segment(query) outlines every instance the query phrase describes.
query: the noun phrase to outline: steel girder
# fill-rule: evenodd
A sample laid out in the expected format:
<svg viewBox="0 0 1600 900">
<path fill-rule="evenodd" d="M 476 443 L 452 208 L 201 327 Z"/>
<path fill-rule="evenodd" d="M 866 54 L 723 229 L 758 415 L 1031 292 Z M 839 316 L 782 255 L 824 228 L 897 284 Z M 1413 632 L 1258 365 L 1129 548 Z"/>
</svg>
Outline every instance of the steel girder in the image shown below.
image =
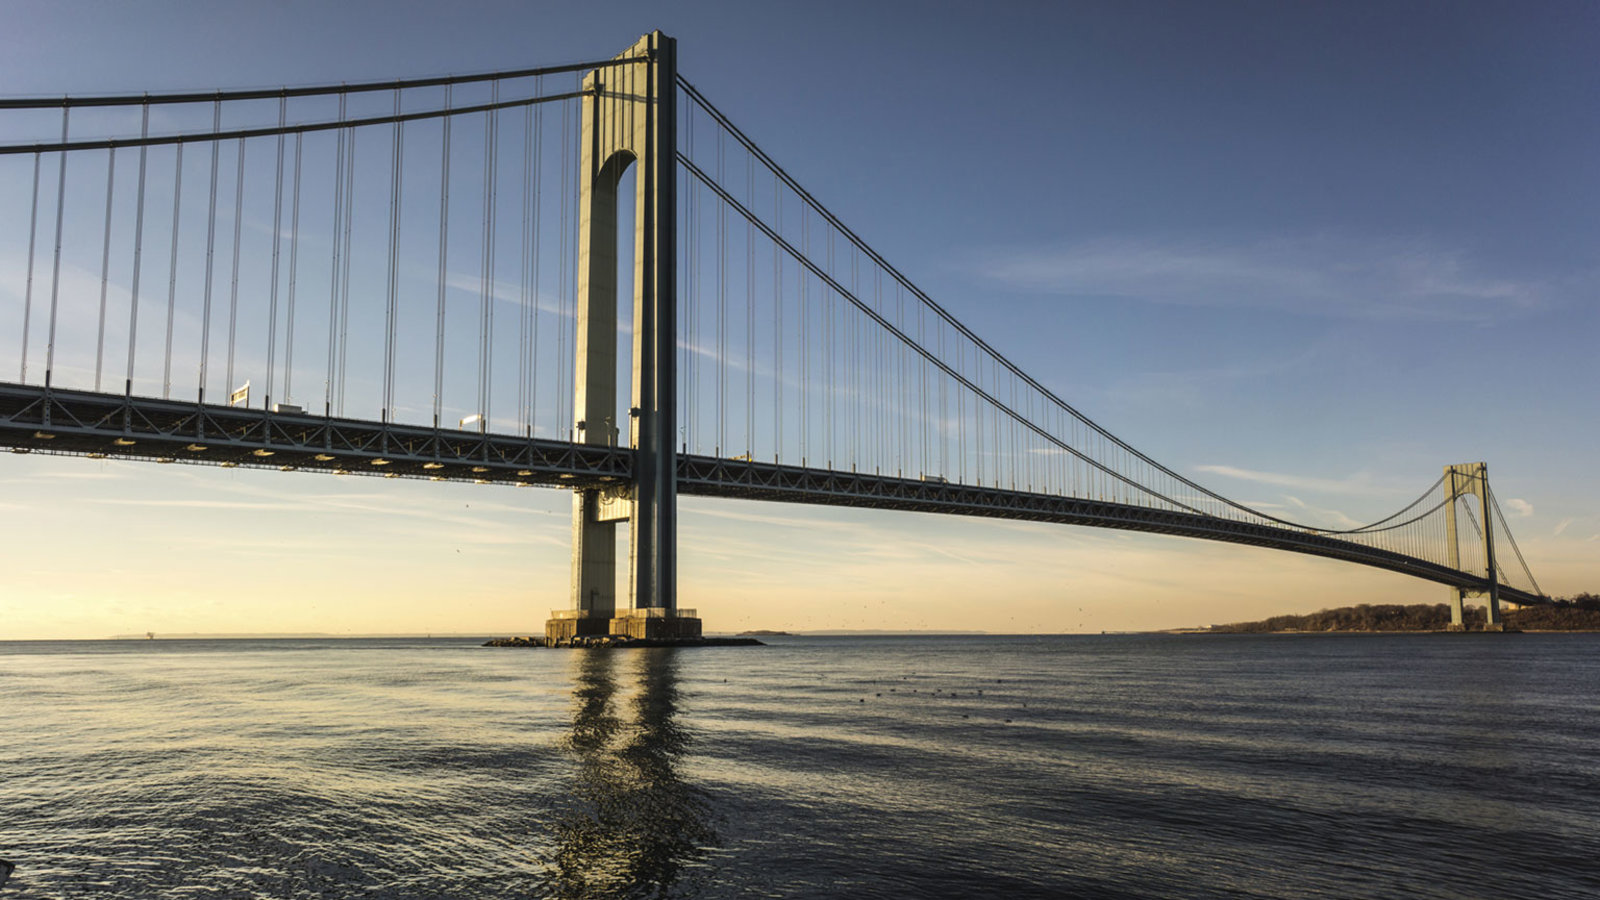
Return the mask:
<svg viewBox="0 0 1600 900">
<path fill-rule="evenodd" d="M 682 494 L 950 514 L 1079 525 L 1191 537 L 1298 552 L 1381 568 L 1457 587 L 1484 589 L 1484 579 L 1413 557 L 1310 532 L 1175 511 L 1096 500 L 865 473 L 843 472 L 703 456 L 679 455 L 679 489 Z M 1518 604 L 1547 603 L 1547 599 L 1502 585 L 1500 596 Z"/>
<path fill-rule="evenodd" d="M 0 444 L 15 451 L 178 462 L 402 477 L 580 487 L 603 485 L 631 479 L 632 451 L 625 448 L 581 445 L 562 441 L 252 409 L 0 382 Z"/>
<path fill-rule="evenodd" d="M 552 440 L 243 408 L 0 382 L 0 445 L 22 452 L 460 481 L 584 488 L 632 482 L 633 450 Z M 1470 590 L 1486 589 L 1484 579 L 1416 558 L 1315 533 L 1142 506 L 928 480 L 683 454 L 678 456 L 678 489 L 681 494 L 1025 520 L 1183 536 L 1298 552 L 1376 567 Z M 1549 602 L 1545 598 L 1502 584 L 1500 598 L 1522 605 Z"/>
</svg>

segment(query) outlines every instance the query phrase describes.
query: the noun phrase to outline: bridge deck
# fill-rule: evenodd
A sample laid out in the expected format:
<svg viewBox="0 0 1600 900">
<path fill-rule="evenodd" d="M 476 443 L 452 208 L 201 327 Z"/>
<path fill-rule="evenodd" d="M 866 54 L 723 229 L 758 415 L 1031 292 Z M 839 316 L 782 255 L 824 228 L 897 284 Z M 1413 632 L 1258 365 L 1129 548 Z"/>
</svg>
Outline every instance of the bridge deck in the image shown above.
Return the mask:
<svg viewBox="0 0 1600 900">
<path fill-rule="evenodd" d="M 18 451 L 176 462 L 420 478 L 584 487 L 624 480 L 631 476 L 631 451 L 552 440 L 225 406 L 221 405 L 0 383 L 0 444 Z"/>
<path fill-rule="evenodd" d="M 14 451 L 430 479 L 582 488 L 627 481 L 632 477 L 633 450 L 525 436 L 513 436 L 129 396 L 0 382 L 0 444 Z M 1110 528 L 1206 539 L 1303 553 L 1377 567 L 1468 590 L 1487 587 L 1482 579 L 1423 560 L 1313 532 L 1125 504 L 870 473 L 844 472 L 684 454 L 677 461 L 680 494 L 988 517 Z M 1501 599 L 1520 604 L 1546 603 L 1547 599 L 1502 584 Z"/>
</svg>

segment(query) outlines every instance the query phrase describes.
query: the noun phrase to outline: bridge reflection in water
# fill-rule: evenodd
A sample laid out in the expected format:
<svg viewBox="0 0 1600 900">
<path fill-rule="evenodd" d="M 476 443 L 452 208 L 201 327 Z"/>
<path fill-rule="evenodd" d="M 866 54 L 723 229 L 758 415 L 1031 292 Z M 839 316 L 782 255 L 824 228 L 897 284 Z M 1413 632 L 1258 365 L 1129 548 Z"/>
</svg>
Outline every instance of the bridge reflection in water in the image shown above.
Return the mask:
<svg viewBox="0 0 1600 900">
<path fill-rule="evenodd" d="M 707 798 L 679 776 L 679 765 L 692 740 L 678 722 L 678 651 L 669 647 L 618 652 L 599 651 L 572 654 L 574 693 L 572 727 L 562 744 L 576 762 L 572 782 L 551 825 L 554 853 L 550 871 L 552 896 L 564 898 L 667 895 L 720 840 Z"/>
</svg>

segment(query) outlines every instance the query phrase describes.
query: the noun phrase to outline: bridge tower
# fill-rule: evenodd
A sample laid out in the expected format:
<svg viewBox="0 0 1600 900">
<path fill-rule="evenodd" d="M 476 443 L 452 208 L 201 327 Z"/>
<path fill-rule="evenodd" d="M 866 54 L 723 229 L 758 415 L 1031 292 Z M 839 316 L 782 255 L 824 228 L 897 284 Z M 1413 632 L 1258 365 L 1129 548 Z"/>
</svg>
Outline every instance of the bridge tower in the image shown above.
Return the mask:
<svg viewBox="0 0 1600 900">
<path fill-rule="evenodd" d="M 570 609 L 553 611 L 545 636 L 550 644 L 585 636 L 624 634 L 639 638 L 698 638 L 701 621 L 676 605 L 676 233 L 676 85 L 675 40 L 653 31 L 615 58 L 629 62 L 589 72 L 583 83 L 579 195 L 579 244 L 574 431 L 580 443 L 611 445 L 624 438 L 635 451 L 632 483 L 575 491 L 573 501 L 573 546 Z M 635 163 L 633 267 L 633 322 L 631 402 L 625 431 L 617 419 L 618 303 L 618 190 L 624 172 Z M 619 610 L 616 586 L 616 523 L 625 520 L 630 524 L 628 607 Z"/>
<path fill-rule="evenodd" d="M 1470 496 L 1477 498 L 1482 519 L 1481 529 L 1486 585 L 1481 589 L 1450 587 L 1451 609 L 1451 630 L 1465 630 L 1463 601 L 1468 596 L 1482 596 L 1487 597 L 1485 629 L 1498 631 L 1504 628 L 1499 608 L 1499 588 L 1494 551 L 1492 507 L 1488 487 L 1486 463 L 1479 462 L 1445 466 L 1444 471 L 1444 487 L 1447 499 L 1445 520 L 1448 558 L 1451 569 L 1461 569 L 1460 548 L 1458 543 L 1457 502 L 1462 498 Z"/>
</svg>

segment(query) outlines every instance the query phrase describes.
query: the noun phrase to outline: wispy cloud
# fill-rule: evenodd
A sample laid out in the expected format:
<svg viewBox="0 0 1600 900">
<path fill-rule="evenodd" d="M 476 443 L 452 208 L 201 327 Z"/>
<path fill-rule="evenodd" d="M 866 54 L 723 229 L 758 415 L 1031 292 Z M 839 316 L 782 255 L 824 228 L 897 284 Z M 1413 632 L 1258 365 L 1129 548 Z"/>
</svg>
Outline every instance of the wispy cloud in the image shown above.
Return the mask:
<svg viewBox="0 0 1600 900">
<path fill-rule="evenodd" d="M 449 289 L 481 297 L 483 286 L 481 275 L 469 275 L 458 271 L 446 274 L 445 283 Z M 524 302 L 521 284 L 494 279 L 490 286 L 490 293 L 494 300 L 501 303 L 521 306 Z M 541 312 L 570 318 L 575 315 L 575 311 L 564 309 L 559 298 L 547 297 L 544 292 L 535 292 L 530 302 Z M 431 276 L 436 283 L 437 274 Z"/>
<path fill-rule="evenodd" d="M 35 474 L 35 479 L 85 480 L 118 480 L 130 477 L 124 473 L 109 471 L 46 471 Z"/>
<path fill-rule="evenodd" d="M 295 511 L 304 509 L 304 504 L 284 502 L 263 502 L 195 499 L 136 499 L 114 498 L 90 498 L 87 502 L 105 505 L 122 505 L 146 508 L 176 508 L 199 509 L 236 510 L 257 512 L 266 511 Z"/>
<path fill-rule="evenodd" d="M 1531 517 L 1534 513 L 1534 508 L 1532 504 L 1524 499 L 1516 498 L 1508 498 L 1505 504 L 1510 513 L 1513 517 L 1522 518 Z"/>
<path fill-rule="evenodd" d="M 1349 529 L 1360 527 L 1363 523 L 1338 510 L 1318 507 L 1307 503 L 1299 498 L 1291 496 L 1286 496 L 1286 500 L 1293 509 L 1306 515 L 1332 523 L 1335 527 Z"/>
<path fill-rule="evenodd" d="M 1223 465 L 1199 465 L 1194 467 L 1196 471 L 1249 482 L 1296 490 L 1343 494 L 1382 494 L 1388 492 L 1372 484 L 1369 473 L 1361 472 L 1342 479 L 1331 479 L 1252 470 Z"/>
<path fill-rule="evenodd" d="M 1235 242 L 1105 240 L 992 254 L 978 263 L 979 274 L 1012 287 L 1069 296 L 1114 297 L 1193 306 L 1270 309 L 1329 317 L 1470 321 L 1488 321 L 1549 304 L 1559 289 L 1555 284 L 1509 277 L 1479 269 L 1465 253 L 1416 240 L 1355 240 L 1324 236 Z"/>
<path fill-rule="evenodd" d="M 1576 519 L 1569 517 L 1561 520 L 1553 529 L 1552 536 L 1561 536 Z"/>
</svg>

